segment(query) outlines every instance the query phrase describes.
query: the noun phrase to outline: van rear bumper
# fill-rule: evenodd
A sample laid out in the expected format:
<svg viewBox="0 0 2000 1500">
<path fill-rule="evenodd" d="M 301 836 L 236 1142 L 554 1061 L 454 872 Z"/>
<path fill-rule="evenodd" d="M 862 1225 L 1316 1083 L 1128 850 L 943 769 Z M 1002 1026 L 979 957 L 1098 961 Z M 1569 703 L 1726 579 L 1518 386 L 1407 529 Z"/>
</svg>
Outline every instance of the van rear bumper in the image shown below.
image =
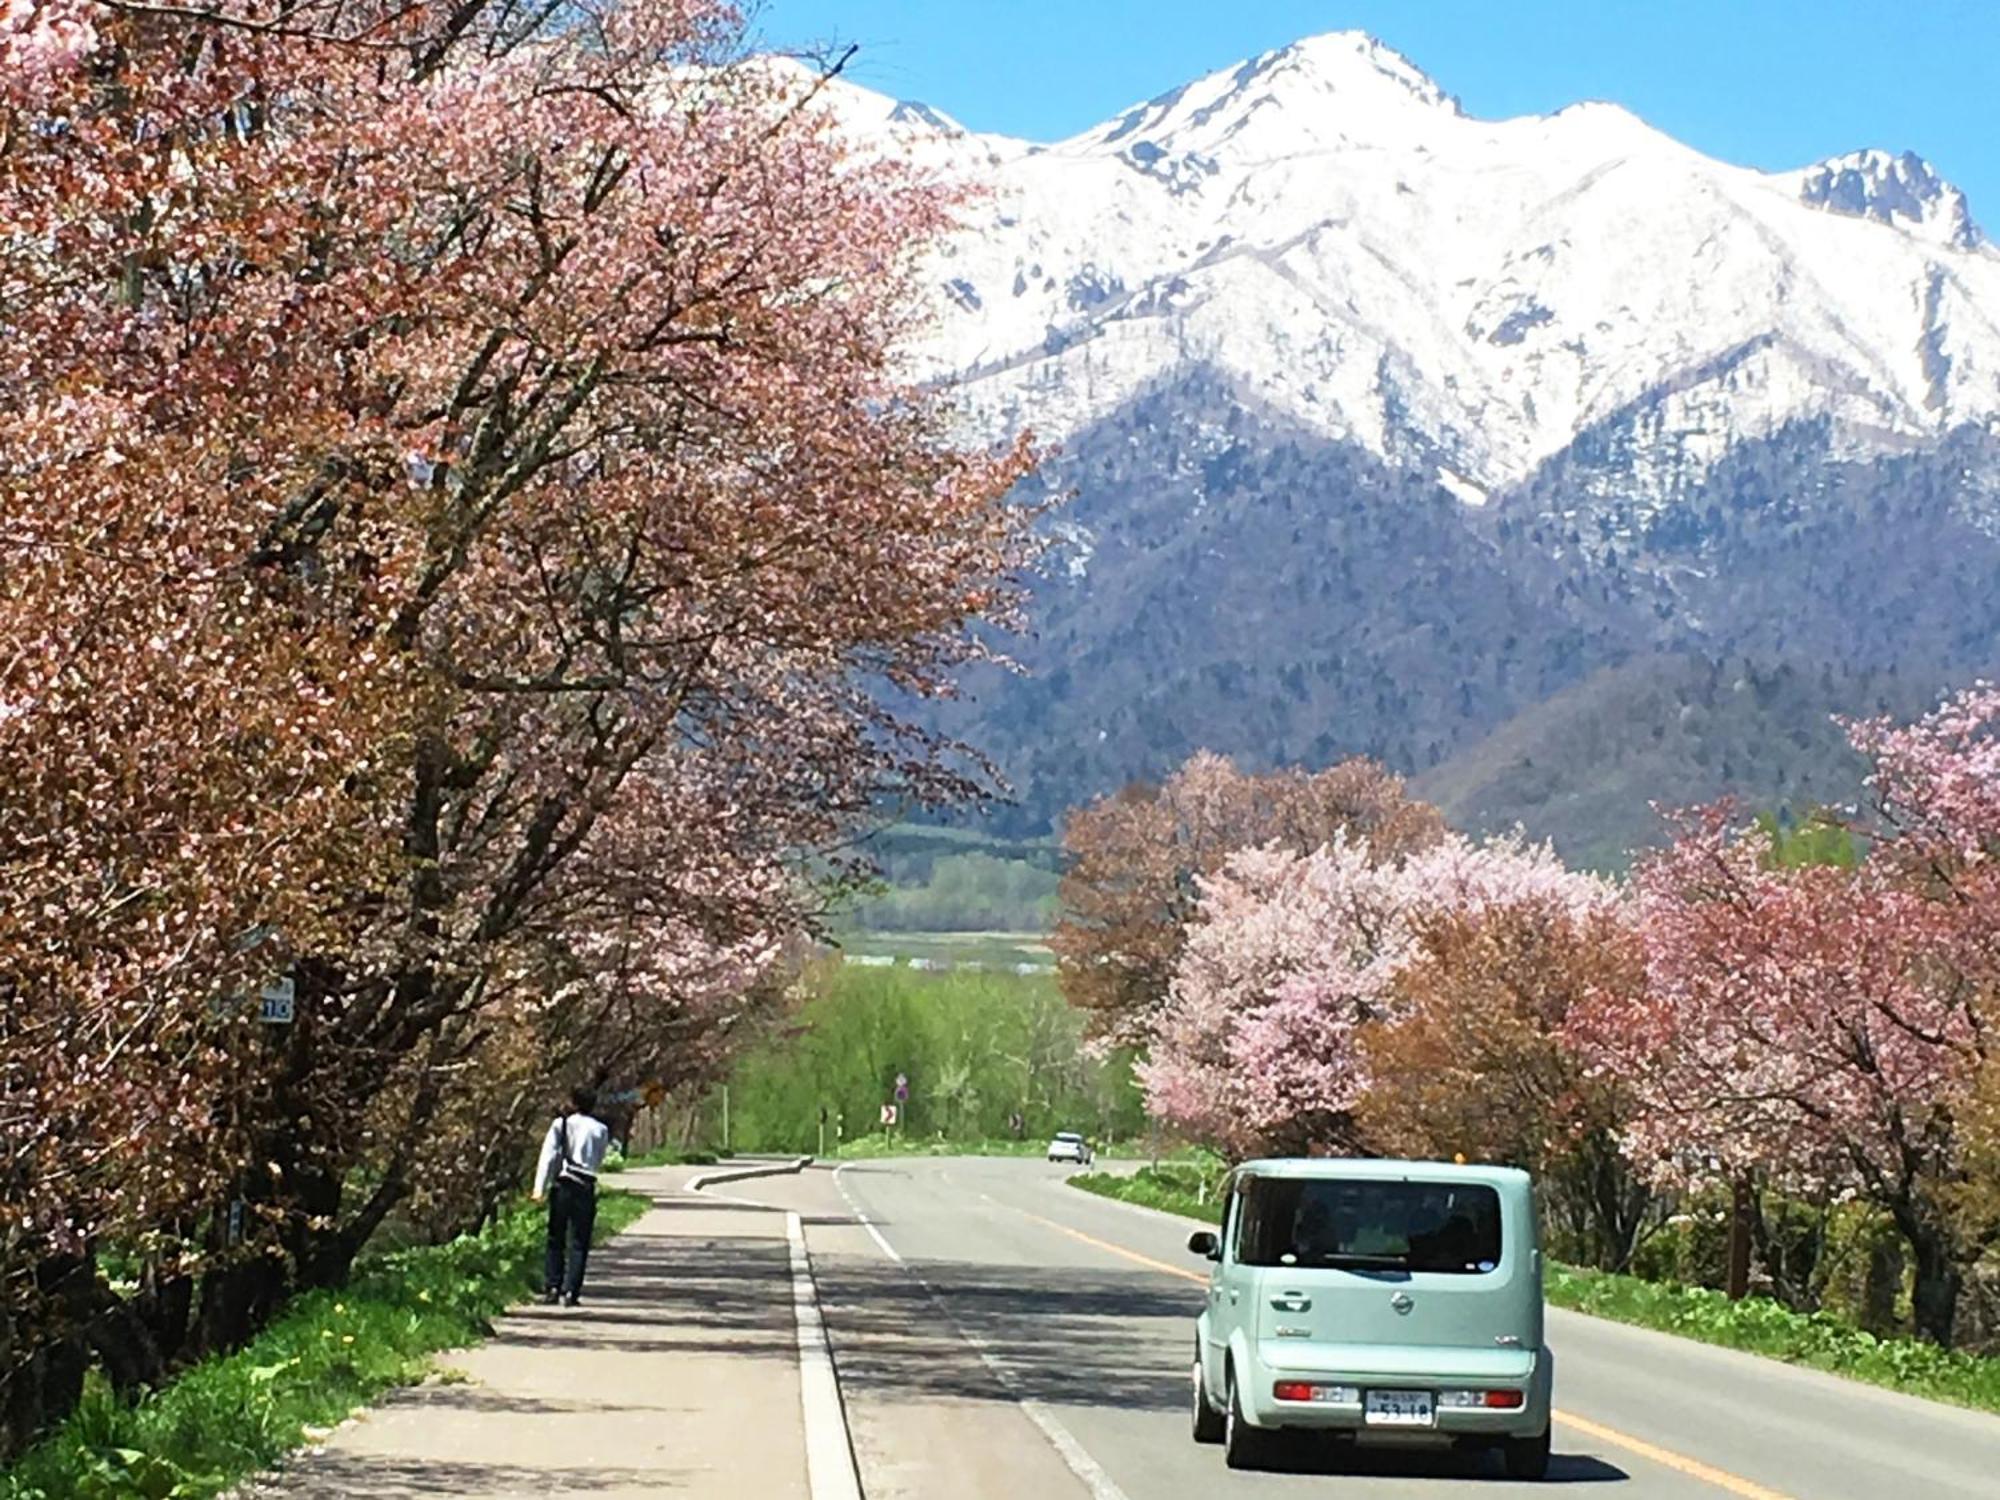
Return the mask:
<svg viewBox="0 0 2000 1500">
<path fill-rule="evenodd" d="M 1505 1359 L 1494 1358 L 1502 1351 L 1435 1349 L 1433 1361 L 1408 1358 L 1414 1351 L 1400 1349 L 1391 1369 L 1353 1345 L 1302 1345 L 1266 1339 L 1253 1348 L 1250 1370 L 1238 1386 L 1245 1413 L 1253 1426 L 1477 1439 L 1537 1436 L 1547 1429 L 1552 1401 L 1553 1358 L 1548 1350 L 1507 1352 Z M 1434 1397 L 1435 1425 L 1427 1428 L 1377 1427 L 1365 1422 L 1365 1394 L 1370 1390 L 1429 1391 Z M 1437 1400 L 1444 1391 L 1521 1391 L 1523 1404 L 1513 1409 L 1447 1406 Z M 1278 1400 L 1273 1389 L 1280 1381 L 1349 1388 L 1352 1400 Z"/>
</svg>

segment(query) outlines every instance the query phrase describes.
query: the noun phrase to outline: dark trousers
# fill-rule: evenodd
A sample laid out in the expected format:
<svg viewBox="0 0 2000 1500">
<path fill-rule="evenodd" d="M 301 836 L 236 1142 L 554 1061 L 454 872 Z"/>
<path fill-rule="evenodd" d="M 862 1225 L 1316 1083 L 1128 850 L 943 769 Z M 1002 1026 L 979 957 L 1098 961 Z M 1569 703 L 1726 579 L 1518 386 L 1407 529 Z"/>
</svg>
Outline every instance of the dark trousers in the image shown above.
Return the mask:
<svg viewBox="0 0 2000 1500">
<path fill-rule="evenodd" d="M 544 1288 L 548 1291 L 558 1291 L 571 1296 L 579 1295 L 582 1288 L 594 1224 L 596 1205 L 594 1187 L 560 1178 L 551 1185 L 548 1195 L 549 1210 Z M 565 1248 L 567 1252 L 567 1267 L 565 1273 Z"/>
</svg>

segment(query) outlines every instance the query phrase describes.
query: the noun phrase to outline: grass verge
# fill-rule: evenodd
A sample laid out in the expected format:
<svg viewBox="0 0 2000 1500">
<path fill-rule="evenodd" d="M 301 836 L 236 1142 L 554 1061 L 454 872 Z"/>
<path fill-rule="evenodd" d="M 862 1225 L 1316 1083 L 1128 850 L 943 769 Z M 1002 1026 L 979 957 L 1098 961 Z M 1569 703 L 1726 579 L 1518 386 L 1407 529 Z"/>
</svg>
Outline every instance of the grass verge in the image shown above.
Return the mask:
<svg viewBox="0 0 2000 1500">
<path fill-rule="evenodd" d="M 477 1341 L 491 1331 L 490 1320 L 539 1286 L 544 1243 L 544 1210 L 524 1202 L 476 1236 L 384 1254 L 362 1263 L 345 1289 L 306 1293 L 250 1344 L 232 1354 L 203 1362 L 134 1404 L 95 1386 L 63 1425 L 0 1475 L 0 1500 L 204 1500 L 267 1466 L 305 1441 L 308 1428 L 328 1428 L 386 1390 L 424 1379 L 434 1353 Z M 649 1205 L 641 1194 L 606 1192 L 596 1220 L 600 1240 L 631 1224 Z"/>
<path fill-rule="evenodd" d="M 1082 1174 L 1069 1178 L 1070 1185 L 1098 1195 L 1165 1211 L 1205 1222 L 1214 1220 L 1219 1206 L 1216 1187 L 1220 1174 L 1210 1160 L 1195 1159 L 1183 1162 L 1163 1162 L 1159 1167 L 1146 1167 L 1131 1175 L 1100 1173 Z"/>
<path fill-rule="evenodd" d="M 613 1174 L 632 1169 L 671 1165 L 713 1165 L 720 1159 L 714 1152 L 702 1150 L 687 1150 L 671 1147 L 663 1147 L 628 1157 L 616 1153 L 608 1155 L 602 1167 L 604 1173 Z"/>
<path fill-rule="evenodd" d="M 1547 1302 L 1554 1305 L 1826 1371 L 1909 1394 L 2000 1413 L 2000 1359 L 1940 1348 L 1911 1339 L 1881 1338 L 1825 1313 L 1801 1314 L 1763 1296 L 1733 1302 L 1718 1291 L 1552 1264 L 1544 1286 Z"/>
<path fill-rule="evenodd" d="M 1825 1313 L 1801 1314 L 1763 1296 L 1733 1302 L 1719 1291 L 1551 1264 L 1544 1285 L 1548 1304 L 1816 1369 L 1912 1395 L 2000 1413 L 2000 1359 L 1940 1348 L 1911 1339 L 1881 1338 Z M 1098 1173 L 1071 1177 L 1070 1184 L 1083 1190 L 1204 1221 L 1213 1221 L 1218 1207 L 1212 1187 L 1203 1198 L 1199 1166 L 1164 1166 L 1127 1176 Z"/>
</svg>

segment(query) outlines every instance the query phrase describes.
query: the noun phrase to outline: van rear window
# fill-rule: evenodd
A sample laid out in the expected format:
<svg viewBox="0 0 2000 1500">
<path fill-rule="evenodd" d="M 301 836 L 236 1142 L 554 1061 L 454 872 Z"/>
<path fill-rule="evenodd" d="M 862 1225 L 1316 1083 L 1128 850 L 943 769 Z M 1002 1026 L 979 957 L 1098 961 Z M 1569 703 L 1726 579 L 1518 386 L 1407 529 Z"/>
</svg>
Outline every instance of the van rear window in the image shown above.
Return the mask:
<svg viewBox="0 0 2000 1500">
<path fill-rule="evenodd" d="M 1235 1258 L 1241 1263 L 1261 1266 L 1296 1265 L 1469 1274 L 1489 1273 L 1500 1263 L 1502 1244 L 1498 1192 L 1485 1184 L 1269 1177 L 1244 1180 Z"/>
</svg>

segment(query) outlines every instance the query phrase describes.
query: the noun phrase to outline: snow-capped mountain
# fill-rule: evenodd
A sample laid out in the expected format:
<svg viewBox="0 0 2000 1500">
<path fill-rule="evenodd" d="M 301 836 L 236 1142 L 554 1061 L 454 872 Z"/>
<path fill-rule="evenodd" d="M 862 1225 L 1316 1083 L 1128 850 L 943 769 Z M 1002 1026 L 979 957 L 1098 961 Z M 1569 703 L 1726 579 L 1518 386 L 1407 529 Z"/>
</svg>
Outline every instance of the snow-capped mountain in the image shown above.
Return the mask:
<svg viewBox="0 0 2000 1500">
<path fill-rule="evenodd" d="M 1789 172 L 1757 172 L 1705 158 L 1612 104 L 1582 103 L 1544 117 L 1482 121 L 1400 55 L 1360 34 L 1312 38 L 1204 77 L 1054 145 L 972 133 L 939 114 L 836 83 L 828 100 L 858 137 L 986 189 L 935 265 L 936 331 L 917 356 L 995 435 L 1028 426 L 1061 446 L 1042 482 L 1071 496 L 1019 678 L 974 674 L 940 726 L 991 752 L 1020 792 L 1019 830 L 1207 745 L 1258 765 L 1378 755 L 1471 826 L 1522 823 L 1604 863 L 1659 826 L 1649 807 L 1736 792 L 1764 805 L 1853 798 L 1859 775 L 1828 715 L 1914 711 L 1943 685 L 2000 669 L 2000 261 L 1959 192 L 1916 155 L 1864 150 Z"/>
<path fill-rule="evenodd" d="M 1432 464 L 1468 499 L 1517 483 L 1587 430 L 1632 421 L 1673 435 L 1668 467 L 1711 462 L 1733 442 L 1766 436 L 1802 418 L 1827 420 L 1841 452 L 1877 452 L 2000 416 L 2000 256 L 1975 229 L 1963 197 L 1917 157 L 1865 150 L 1795 172 L 1761 173 L 1703 157 L 1613 104 L 1581 103 L 1548 116 L 1479 120 L 1402 56 L 1358 32 L 1311 38 L 1179 87 L 1052 146 L 963 133 L 952 121 L 842 84 L 843 114 L 895 122 L 903 146 L 973 175 L 992 194 L 940 265 L 940 329 L 925 355 L 932 374 L 957 377 L 985 420 L 1062 439 L 1181 365 L 1209 363 L 1317 430 L 1400 462 Z"/>
</svg>

